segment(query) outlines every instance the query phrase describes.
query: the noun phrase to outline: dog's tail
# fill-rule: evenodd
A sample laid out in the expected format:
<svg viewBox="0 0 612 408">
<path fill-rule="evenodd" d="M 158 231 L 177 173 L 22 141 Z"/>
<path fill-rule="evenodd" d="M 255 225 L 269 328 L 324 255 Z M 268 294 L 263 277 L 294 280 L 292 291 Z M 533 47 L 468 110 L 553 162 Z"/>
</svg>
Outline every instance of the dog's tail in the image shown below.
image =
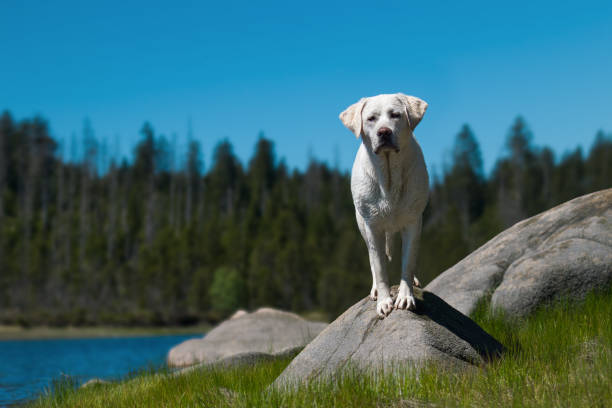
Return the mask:
<svg viewBox="0 0 612 408">
<path fill-rule="evenodd" d="M 388 259 L 390 262 L 392 259 L 392 251 L 393 239 L 393 235 L 387 232 L 385 233 L 386 239 L 385 252 Z"/>
</svg>

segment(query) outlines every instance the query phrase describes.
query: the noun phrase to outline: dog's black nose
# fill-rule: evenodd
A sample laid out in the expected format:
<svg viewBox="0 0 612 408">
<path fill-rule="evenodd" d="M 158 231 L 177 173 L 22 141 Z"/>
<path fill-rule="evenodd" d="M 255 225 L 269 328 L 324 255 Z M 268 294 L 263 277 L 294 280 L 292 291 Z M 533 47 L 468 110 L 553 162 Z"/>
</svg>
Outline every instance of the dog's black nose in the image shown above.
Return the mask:
<svg viewBox="0 0 612 408">
<path fill-rule="evenodd" d="M 390 138 L 392 134 L 392 130 L 390 128 L 386 127 L 382 127 L 377 131 L 377 135 L 386 139 Z"/>
</svg>

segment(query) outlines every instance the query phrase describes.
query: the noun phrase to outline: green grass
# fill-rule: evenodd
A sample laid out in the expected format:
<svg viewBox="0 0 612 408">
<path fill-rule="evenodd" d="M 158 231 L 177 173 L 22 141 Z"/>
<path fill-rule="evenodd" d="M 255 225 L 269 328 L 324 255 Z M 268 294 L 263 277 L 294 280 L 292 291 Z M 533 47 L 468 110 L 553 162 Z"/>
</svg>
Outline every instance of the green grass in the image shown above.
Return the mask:
<svg viewBox="0 0 612 408">
<path fill-rule="evenodd" d="M 591 295 L 583 302 L 562 302 L 541 310 L 525 319 L 507 319 L 500 313 L 489 313 L 486 302 L 482 303 L 472 317 L 486 330 L 509 348 L 504 357 L 482 368 L 462 373 L 443 371 L 432 365 L 422 369 L 419 374 L 407 371 L 389 375 L 363 375 L 348 373 L 338 382 L 310 384 L 291 392 L 266 391 L 268 387 L 290 360 L 261 364 L 251 368 L 229 369 L 205 369 L 174 377 L 162 372 L 141 373 L 119 382 L 78 389 L 68 380 L 56 385 L 53 392 L 32 403 L 32 407 L 129 407 L 142 406 L 171 407 L 301 407 L 305 406 L 328 407 L 388 407 L 455 406 L 476 407 L 485 406 L 508 407 L 538 406 L 545 407 L 608 407 L 612 406 L 612 290 L 603 293 Z"/>
</svg>

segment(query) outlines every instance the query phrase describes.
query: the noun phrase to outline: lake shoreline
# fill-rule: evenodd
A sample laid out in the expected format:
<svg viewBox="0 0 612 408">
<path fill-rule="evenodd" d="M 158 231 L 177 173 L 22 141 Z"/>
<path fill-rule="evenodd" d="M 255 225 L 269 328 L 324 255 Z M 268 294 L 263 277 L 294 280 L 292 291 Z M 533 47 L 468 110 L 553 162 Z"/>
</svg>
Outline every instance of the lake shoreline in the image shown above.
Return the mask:
<svg viewBox="0 0 612 408">
<path fill-rule="evenodd" d="M 61 327 L 37 326 L 29 328 L 25 328 L 20 326 L 12 326 L 0 325 L 0 341 L 31 340 L 58 339 L 96 338 L 115 337 L 140 337 L 169 335 L 198 334 L 204 335 L 211 327 L 210 325 L 155 327 L 127 327 L 105 326 L 75 327 L 73 326 Z"/>
<path fill-rule="evenodd" d="M 67 338 L 48 338 L 50 333 L 47 328 L 36 328 L 29 336 L 43 334 L 46 339 L 31 338 L 24 340 L 0 341 L 0 407 L 11 406 L 27 406 L 51 392 L 61 384 L 75 388 L 93 378 L 98 378 L 113 382 L 127 380 L 137 375 L 153 371 L 165 371 L 167 353 L 172 347 L 189 339 L 201 338 L 202 334 L 158 335 L 146 335 L 140 328 L 118 331 L 98 328 L 94 331 L 81 328 L 77 330 L 63 330 L 60 334 L 56 329 L 53 335 L 71 336 Z M 87 335 L 96 337 L 83 338 Z M 143 328 L 149 333 L 149 328 Z"/>
</svg>

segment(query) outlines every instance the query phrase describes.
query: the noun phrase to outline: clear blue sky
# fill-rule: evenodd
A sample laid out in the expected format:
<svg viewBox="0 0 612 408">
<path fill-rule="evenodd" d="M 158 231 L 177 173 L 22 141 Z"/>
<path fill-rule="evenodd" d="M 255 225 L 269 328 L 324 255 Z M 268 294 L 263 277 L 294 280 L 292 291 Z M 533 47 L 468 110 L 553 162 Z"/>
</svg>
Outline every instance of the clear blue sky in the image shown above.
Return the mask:
<svg viewBox="0 0 612 408">
<path fill-rule="evenodd" d="M 278 157 L 284 157 L 290 167 L 305 168 L 309 154 L 333 164 L 335 156 L 344 170 L 350 168 L 359 143 L 338 119 L 339 112 L 359 98 L 380 93 L 403 92 L 424 98 L 431 106 L 416 132 L 429 166 L 439 168 L 463 122 L 470 124 L 479 140 L 487 171 L 502 151 L 507 129 L 518 114 L 523 115 L 534 133 L 534 144 L 552 146 L 558 155 L 579 145 L 588 150 L 598 129 L 612 132 L 612 2 L 517 1 L 509 2 L 417 1 L 357 2 L 260 2 L 54 1 L 0 0 L 0 109 L 9 109 L 18 119 L 37 113 L 49 119 L 53 135 L 61 140 L 80 130 L 85 117 L 89 117 L 98 137 L 112 139 L 119 134 L 124 155 L 132 150 L 143 122 L 149 119 L 158 133 L 185 135 L 189 117 L 192 121 L 195 137 L 201 141 L 208 166 L 212 149 L 219 139 L 229 137 L 243 163 L 249 158 L 260 130 L 275 142 Z"/>
</svg>

